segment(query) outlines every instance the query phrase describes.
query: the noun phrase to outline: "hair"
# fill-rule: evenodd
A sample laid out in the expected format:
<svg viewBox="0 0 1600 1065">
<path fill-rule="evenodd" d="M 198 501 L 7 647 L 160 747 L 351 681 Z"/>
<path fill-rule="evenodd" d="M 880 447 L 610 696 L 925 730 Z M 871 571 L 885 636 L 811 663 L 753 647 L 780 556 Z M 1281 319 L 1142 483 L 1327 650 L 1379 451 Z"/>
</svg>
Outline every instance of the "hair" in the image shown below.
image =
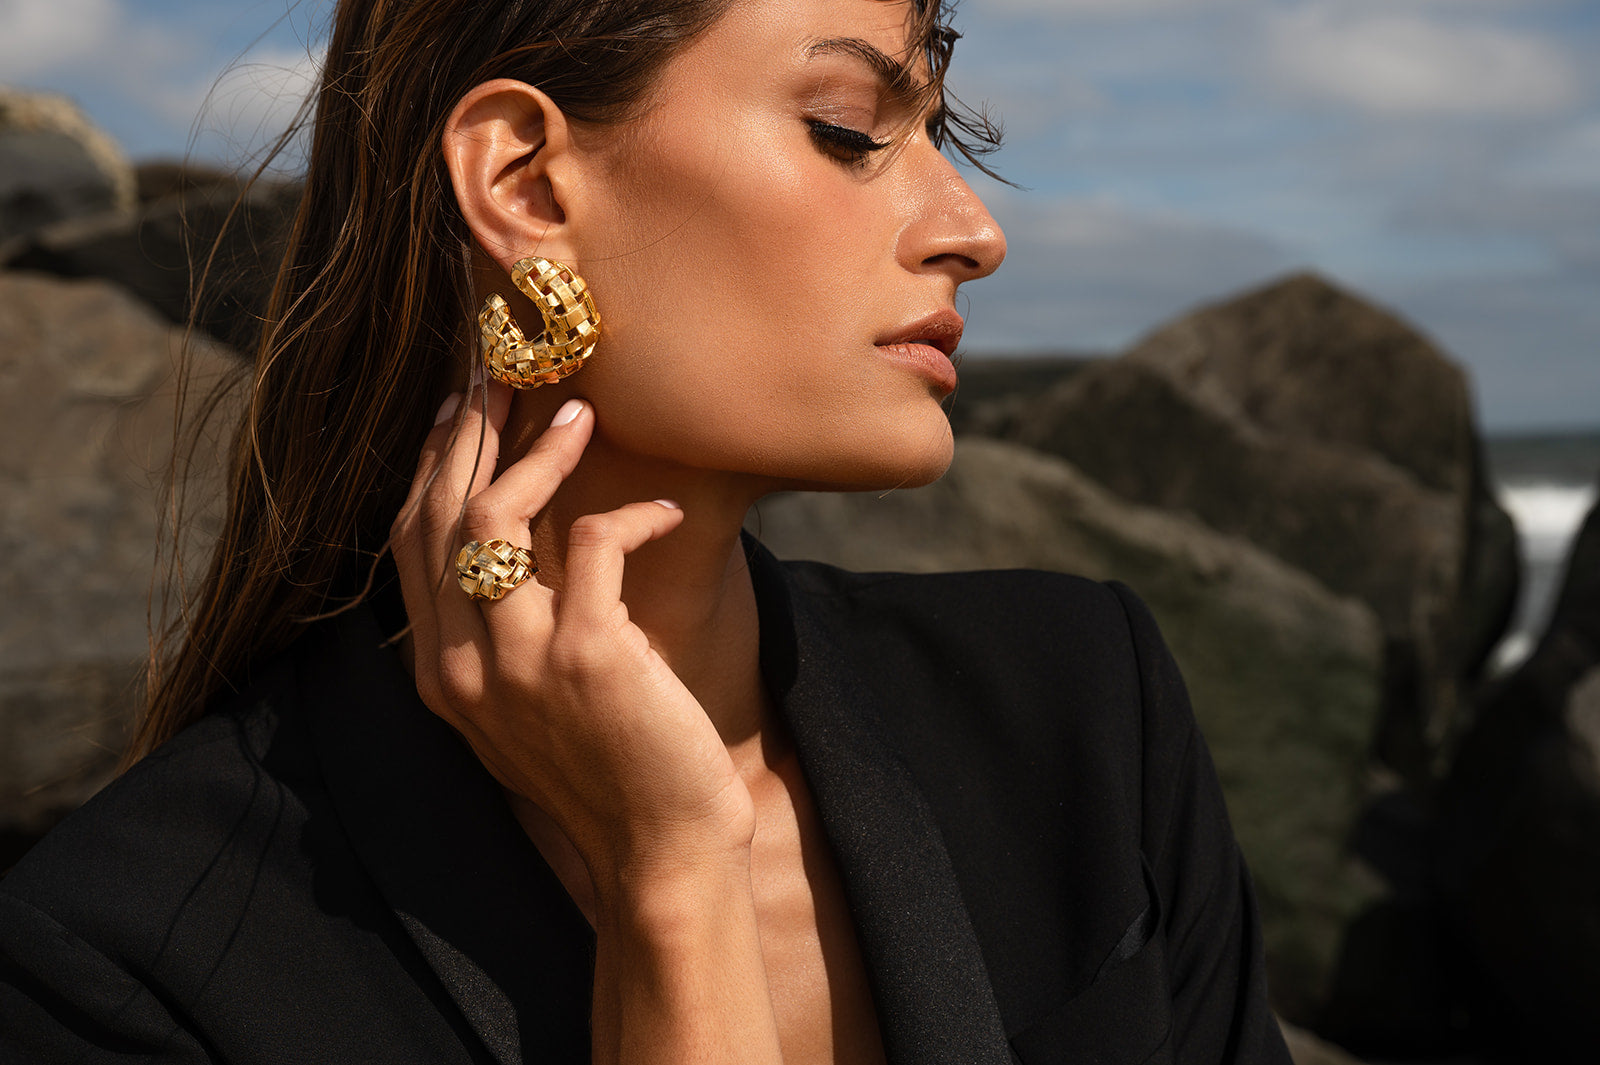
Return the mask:
<svg viewBox="0 0 1600 1065">
<path fill-rule="evenodd" d="M 570 119 L 612 125 L 636 115 L 666 61 L 721 17 L 735 0 L 340 0 L 318 85 L 292 126 L 266 152 L 252 183 L 310 126 L 304 188 L 267 306 L 228 463 L 225 517 L 204 577 L 189 594 L 181 589 L 182 490 L 174 474 L 168 533 L 179 607 L 153 618 L 146 705 L 124 763 L 131 764 L 206 712 L 220 692 L 246 684 L 252 666 L 283 650 L 311 621 L 353 606 L 368 594 L 438 401 L 475 345 L 469 268 L 472 238 L 454 199 L 441 148 L 446 121 L 460 98 L 476 84 L 504 76 L 537 85 Z M 913 32 L 929 64 L 934 137 L 989 173 L 979 158 L 999 145 L 999 129 L 945 97 L 942 82 L 956 36 L 948 27 L 949 0 L 916 0 Z M 215 398 L 205 406 L 202 423 L 220 409 Z"/>
</svg>

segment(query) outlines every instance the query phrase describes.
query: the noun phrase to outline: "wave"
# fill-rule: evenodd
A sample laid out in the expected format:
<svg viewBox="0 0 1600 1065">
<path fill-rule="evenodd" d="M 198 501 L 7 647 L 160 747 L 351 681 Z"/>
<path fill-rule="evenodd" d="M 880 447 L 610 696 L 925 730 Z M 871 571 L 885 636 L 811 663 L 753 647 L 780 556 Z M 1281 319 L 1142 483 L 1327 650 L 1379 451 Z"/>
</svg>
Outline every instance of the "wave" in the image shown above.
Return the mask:
<svg viewBox="0 0 1600 1065">
<path fill-rule="evenodd" d="M 1589 512 L 1594 508 L 1600 493 L 1594 484 L 1573 484 L 1542 481 L 1502 484 L 1496 492 L 1499 501 L 1515 522 L 1529 560 L 1558 562 L 1563 558 Z"/>
<path fill-rule="evenodd" d="M 1492 674 L 1504 674 L 1519 665 L 1533 650 L 1548 621 L 1557 594 L 1562 567 L 1580 528 L 1600 497 L 1595 483 L 1578 483 L 1532 478 L 1526 480 L 1502 482 L 1495 487 L 1495 495 L 1516 525 L 1525 566 L 1516 614 L 1508 633 L 1489 660 Z"/>
</svg>

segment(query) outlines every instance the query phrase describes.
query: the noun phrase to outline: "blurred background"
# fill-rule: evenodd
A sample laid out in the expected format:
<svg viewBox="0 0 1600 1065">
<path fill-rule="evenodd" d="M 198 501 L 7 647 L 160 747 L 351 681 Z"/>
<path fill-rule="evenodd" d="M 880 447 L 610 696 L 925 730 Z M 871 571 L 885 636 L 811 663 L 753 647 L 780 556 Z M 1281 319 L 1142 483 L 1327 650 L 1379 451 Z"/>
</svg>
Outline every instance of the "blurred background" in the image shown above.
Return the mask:
<svg viewBox="0 0 1600 1065">
<path fill-rule="evenodd" d="M 1301 1061 L 1542 1059 L 1600 1045 L 1600 521 L 1592 519 L 1600 470 L 1600 37 L 1600 5 L 1590 0 L 964 0 L 952 90 L 1005 123 L 1006 149 L 992 160 L 1017 189 L 970 175 L 1008 233 L 1011 257 L 998 276 L 970 287 L 953 472 L 932 489 L 877 497 L 779 497 L 756 508 L 750 525 L 780 554 L 873 569 L 1029 565 L 1125 579 L 1152 604 L 1184 668 L 1262 898 L 1275 1001 Z M 106 778 L 138 686 L 162 462 L 171 442 L 172 358 L 189 305 L 192 249 L 209 248 L 241 190 L 235 176 L 288 121 L 315 78 L 327 0 L 0 0 L 0 543 L 0 869 Z M 249 195 L 224 241 L 194 357 L 204 380 L 238 366 L 296 187 L 294 152 Z"/>
</svg>

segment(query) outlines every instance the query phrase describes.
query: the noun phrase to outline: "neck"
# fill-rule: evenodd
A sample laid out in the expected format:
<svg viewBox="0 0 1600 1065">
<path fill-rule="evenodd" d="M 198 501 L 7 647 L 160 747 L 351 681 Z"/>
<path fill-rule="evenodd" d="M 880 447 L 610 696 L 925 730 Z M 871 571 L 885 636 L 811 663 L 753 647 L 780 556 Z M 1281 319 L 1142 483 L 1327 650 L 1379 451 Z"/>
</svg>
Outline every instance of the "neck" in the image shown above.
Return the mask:
<svg viewBox="0 0 1600 1065">
<path fill-rule="evenodd" d="M 759 636 L 754 591 L 740 538 L 743 517 L 761 493 L 748 479 L 720 476 L 619 451 L 597 432 L 579 464 L 532 524 L 532 546 L 540 567 L 537 580 L 558 591 L 564 585 L 566 545 L 571 524 L 582 515 L 601 513 L 634 502 L 668 498 L 682 506 L 685 521 L 664 539 L 644 545 L 627 558 L 622 596 L 630 620 L 644 631 L 655 649 L 700 702 L 729 749 L 747 747 L 757 753 L 771 711 L 759 671 Z M 517 403 L 505 431 L 506 456 L 522 453 L 550 421 L 546 403 Z"/>
</svg>

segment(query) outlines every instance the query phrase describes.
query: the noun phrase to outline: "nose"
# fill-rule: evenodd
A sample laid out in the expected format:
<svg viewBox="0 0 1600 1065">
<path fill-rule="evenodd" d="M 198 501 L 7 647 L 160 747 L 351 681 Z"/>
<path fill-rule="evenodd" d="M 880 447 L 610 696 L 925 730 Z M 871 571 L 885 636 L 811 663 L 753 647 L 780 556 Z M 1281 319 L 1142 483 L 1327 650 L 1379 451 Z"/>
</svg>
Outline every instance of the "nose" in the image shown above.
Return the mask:
<svg viewBox="0 0 1600 1065">
<path fill-rule="evenodd" d="M 913 183 L 914 210 L 900 238 L 899 257 L 906 268 L 918 273 L 943 272 L 957 285 L 992 274 L 1006 257 L 1006 237 L 990 212 L 947 157 L 925 141 L 913 147 L 925 164 L 917 168 Z"/>
</svg>

